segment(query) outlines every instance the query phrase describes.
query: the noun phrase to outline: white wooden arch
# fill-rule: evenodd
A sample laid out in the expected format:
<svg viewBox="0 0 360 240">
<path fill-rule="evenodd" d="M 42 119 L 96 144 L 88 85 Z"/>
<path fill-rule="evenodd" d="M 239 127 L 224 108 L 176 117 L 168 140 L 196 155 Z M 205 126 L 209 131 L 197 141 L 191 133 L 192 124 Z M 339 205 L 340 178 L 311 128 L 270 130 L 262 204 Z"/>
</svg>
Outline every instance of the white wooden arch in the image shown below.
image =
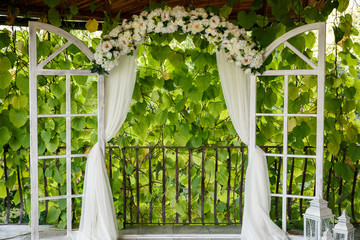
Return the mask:
<svg viewBox="0 0 360 240">
<path fill-rule="evenodd" d="M 62 199 L 67 199 L 67 236 L 71 237 L 72 226 L 71 198 L 82 197 L 82 195 L 73 195 L 71 187 L 71 159 L 75 157 L 86 157 L 88 154 L 72 154 L 71 149 L 71 117 L 88 117 L 90 116 L 98 118 L 98 141 L 102 152 L 105 153 L 104 119 L 104 77 L 86 70 L 48 69 L 44 69 L 45 66 L 68 47 L 73 44 L 81 50 L 91 62 L 93 59 L 93 54 L 87 46 L 77 38 L 71 34 L 57 27 L 45 23 L 37 22 L 29 22 L 29 70 L 30 74 L 29 78 L 30 104 L 30 149 L 31 191 L 31 239 L 35 240 L 39 239 L 39 201 Z M 37 77 L 41 75 L 60 75 L 66 77 L 66 114 L 52 114 L 38 115 L 37 92 Z M 51 118 L 61 117 L 66 119 L 66 155 L 53 155 L 39 156 L 38 151 L 38 118 Z M 98 76 L 98 106 L 97 113 L 91 114 L 71 114 L 71 93 L 70 91 L 71 81 L 70 77 L 75 75 L 89 76 L 93 75 Z M 61 158 L 66 158 L 66 195 L 47 197 L 39 197 L 38 162 L 44 159 L 58 159 Z M 44 30 L 59 35 L 68 41 L 53 53 L 40 63 L 37 62 L 37 53 L 36 34 L 37 30 Z"/>
<path fill-rule="evenodd" d="M 73 43 L 76 46 L 88 57 L 90 61 L 93 59 L 93 54 L 87 46 L 74 36 L 67 32 L 61 29 L 48 24 L 37 22 L 29 22 L 29 43 L 30 97 L 30 141 L 31 191 L 31 239 L 35 240 L 39 239 L 39 201 L 62 199 L 67 199 L 67 236 L 71 238 L 72 227 L 71 210 L 71 199 L 77 197 L 81 197 L 81 195 L 71 195 L 71 158 L 88 156 L 85 154 L 71 154 L 71 117 L 79 117 L 94 116 L 98 117 L 98 140 L 102 152 L 105 153 L 104 116 L 104 77 L 86 70 L 44 69 L 44 66 Z M 249 154 L 256 147 L 256 118 L 263 116 L 284 116 L 283 139 L 284 150 L 282 154 L 267 154 L 267 156 L 283 157 L 283 182 L 287 182 L 287 159 L 291 157 L 300 158 L 311 158 L 316 159 L 316 197 L 322 197 L 323 165 L 324 91 L 325 69 L 325 23 L 312 23 L 314 24 L 305 25 L 288 32 L 280 37 L 267 47 L 264 55 L 266 59 L 279 45 L 283 44 L 293 51 L 297 55 L 312 67 L 312 69 L 280 70 L 267 70 L 262 75 L 251 75 L 250 92 L 250 135 Z M 315 75 L 318 77 L 317 114 L 288 114 L 288 77 L 293 75 Z M 39 115 L 37 103 L 37 77 L 40 75 L 59 75 L 66 76 L 66 114 L 49 115 Z M 286 150 L 287 142 L 287 119 L 294 116 L 309 117 L 317 118 L 317 138 L 316 155 L 294 155 L 288 154 Z M 66 155 L 38 156 L 38 119 L 43 117 L 62 117 L 66 118 Z M 56 158 L 66 158 L 67 194 L 55 197 L 45 197 L 39 198 L 38 183 L 38 161 L 42 159 L 54 159 Z M 70 76 L 73 75 L 83 75 L 87 76 L 94 75 L 98 76 L 98 112 L 95 114 L 71 114 Z M 263 113 L 256 113 L 256 98 L 257 76 L 284 76 L 284 111 L 282 114 Z M 69 41 L 40 63 L 36 61 L 37 57 L 36 34 L 36 30 L 43 30 L 55 33 Z M 318 30 L 318 65 L 314 63 L 286 40 L 300 34 L 312 30 Z M 283 198 L 282 207 L 283 230 L 286 230 L 286 202 L 288 198 L 296 198 L 313 199 L 313 196 L 296 196 L 287 194 L 287 185 L 283 183 L 283 189 L 282 194 L 272 194 L 272 196 Z"/>
<path fill-rule="evenodd" d="M 278 47 L 283 44 L 290 49 L 298 56 L 308 64 L 312 69 L 276 70 L 268 70 L 260 74 L 251 76 L 250 91 L 250 135 L 249 154 L 256 147 L 256 118 L 266 116 L 283 117 L 283 153 L 280 154 L 266 153 L 266 156 L 282 157 L 283 161 L 282 163 L 283 169 L 283 183 L 282 194 L 272 194 L 273 197 L 278 197 L 282 198 L 282 229 L 286 232 L 287 204 L 288 198 L 311 199 L 317 198 L 322 198 L 323 194 L 323 159 L 324 137 L 324 102 L 325 80 L 325 46 L 326 26 L 325 22 L 320 22 L 302 26 L 294 29 L 284 34 L 278 38 L 266 48 L 264 55 L 265 60 Z M 288 77 L 298 75 L 313 75 L 317 76 L 317 110 L 316 114 L 290 114 L 288 111 Z M 316 118 L 316 155 L 304 155 L 288 154 L 287 148 L 288 144 L 288 117 L 305 117 Z M 316 159 L 315 196 L 304 196 L 287 194 L 288 190 L 287 185 L 287 164 L 288 158 Z M 284 106 L 283 113 L 256 113 L 256 100 L 257 80 L 258 76 L 284 76 Z M 317 31 L 318 37 L 318 61 L 317 65 L 287 41 L 293 37 L 312 30 Z"/>
</svg>

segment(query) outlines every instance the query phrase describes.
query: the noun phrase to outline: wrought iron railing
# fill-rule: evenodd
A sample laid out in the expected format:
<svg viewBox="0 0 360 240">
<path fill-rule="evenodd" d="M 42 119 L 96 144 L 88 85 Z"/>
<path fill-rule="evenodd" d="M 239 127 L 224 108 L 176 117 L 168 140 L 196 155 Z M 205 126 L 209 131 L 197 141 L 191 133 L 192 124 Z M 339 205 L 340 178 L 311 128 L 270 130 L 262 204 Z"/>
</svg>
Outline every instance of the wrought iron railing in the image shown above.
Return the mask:
<svg viewBox="0 0 360 240">
<path fill-rule="evenodd" d="M 243 200 L 243 193 L 247 155 L 247 146 L 222 146 L 194 148 L 190 147 L 129 147 L 107 146 L 107 165 L 114 195 L 118 218 L 122 220 L 124 225 L 133 224 L 241 224 Z M 26 164 L 16 164 L 15 156 L 10 156 L 9 150 L 5 148 L 0 159 L 0 166 L 3 170 L 2 181 L 15 183 L 11 189 L 6 186 L 6 197 L 0 200 L 3 208 L 1 224 L 8 224 L 12 210 L 17 209 L 19 213 L 16 223 L 27 223 L 28 219 L 24 206 L 30 197 L 29 184 L 29 170 L 28 159 L 16 159 Z M 304 158 L 300 171 L 296 166 L 297 159 L 289 159 L 288 176 L 288 194 L 304 195 L 315 191 L 307 189 L 310 187 L 314 188 L 315 183 L 309 183 L 308 177 L 312 174 L 311 169 L 313 160 Z M 324 198 L 328 201 L 334 194 L 341 195 L 344 180 L 335 174 L 334 168 L 336 160 L 332 159 L 330 170 L 325 173 L 324 184 Z M 282 159 L 275 157 L 268 157 L 269 174 L 273 193 L 281 192 L 282 176 Z M 294 206 L 301 215 L 307 207 L 303 199 L 297 199 L 298 203 L 294 204 L 293 199 L 289 199 L 287 207 L 288 218 L 291 223 Z M 356 222 L 355 209 L 355 201 L 358 171 L 356 170 L 352 178 L 350 199 L 351 207 L 351 216 Z M 278 220 L 281 216 L 281 199 L 276 196 L 273 200 L 271 216 Z M 41 177 L 44 190 L 43 195 L 48 196 L 51 189 L 47 184 L 48 179 L 44 173 Z M 264 146 L 264 152 L 282 152 L 282 147 Z M 49 206 L 48 201 L 44 201 L 43 222 L 46 223 Z M 183 213 L 173 205 L 186 202 L 186 206 L 182 205 Z M 304 147 L 303 154 L 310 154 L 313 149 Z M 340 201 L 332 206 L 341 211 L 342 206 Z M 38 165 L 46 172 L 47 165 L 44 161 Z M 79 213 L 74 214 L 74 223 L 78 222 Z M 295 179 L 294 175 L 298 170 L 303 174 Z M 61 185 L 58 183 L 56 191 L 60 194 Z M 152 196 L 146 200 L 142 199 L 144 195 Z M 219 221 L 219 208 L 223 215 Z M 60 169 L 58 160 L 55 166 Z M 330 183 L 336 181 L 337 187 Z M 72 206 L 79 208 L 79 203 Z M 212 205 L 209 207 L 209 197 Z M 14 202 L 15 194 L 18 199 Z M 289 147 L 289 151 L 296 151 Z M 211 218 L 207 212 L 211 212 Z"/>
</svg>

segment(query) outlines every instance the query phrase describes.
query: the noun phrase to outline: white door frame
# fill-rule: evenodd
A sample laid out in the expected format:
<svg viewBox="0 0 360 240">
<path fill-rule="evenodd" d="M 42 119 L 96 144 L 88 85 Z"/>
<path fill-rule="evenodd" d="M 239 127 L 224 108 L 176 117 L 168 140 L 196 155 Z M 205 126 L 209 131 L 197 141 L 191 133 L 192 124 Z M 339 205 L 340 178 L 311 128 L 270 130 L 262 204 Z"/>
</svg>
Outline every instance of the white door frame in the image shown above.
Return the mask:
<svg viewBox="0 0 360 240">
<path fill-rule="evenodd" d="M 298 56 L 308 64 L 313 69 L 279 70 L 267 70 L 261 74 L 251 75 L 250 88 L 250 136 L 249 153 L 254 151 L 256 144 L 256 118 L 263 116 L 278 116 L 283 117 L 283 154 L 278 154 L 266 153 L 266 156 L 281 157 L 283 160 L 282 167 L 283 165 L 283 186 L 281 194 L 271 194 L 273 197 L 282 197 L 282 229 L 286 232 L 287 204 L 287 199 L 290 198 L 314 199 L 316 197 L 323 198 L 323 160 L 324 138 L 324 102 L 325 80 L 325 66 L 326 26 L 325 22 L 319 22 L 302 26 L 294 29 L 284 34 L 278 38 L 267 47 L 264 54 L 264 60 L 279 46 L 283 44 L 294 52 Z M 317 75 L 317 110 L 316 114 L 288 114 L 288 77 L 295 75 Z M 316 159 L 316 177 L 315 196 L 309 196 L 291 195 L 287 194 L 287 162 L 288 158 L 309 158 Z M 287 150 L 288 142 L 288 117 L 312 117 L 317 119 L 316 130 L 316 155 L 298 155 L 288 154 Z M 272 113 L 256 113 L 256 100 L 257 76 L 284 76 L 284 109 L 282 114 Z M 287 41 L 295 36 L 313 30 L 318 31 L 318 63 L 317 65 Z"/>
<path fill-rule="evenodd" d="M 93 54 L 87 46 L 77 38 L 71 34 L 59 28 L 45 23 L 37 22 L 29 22 L 29 75 L 30 113 L 30 161 L 31 197 L 31 240 L 39 240 L 39 201 L 62 199 L 67 199 L 67 236 L 71 236 L 72 232 L 72 205 L 71 198 L 82 197 L 82 195 L 71 195 L 71 159 L 75 157 L 86 157 L 88 154 L 71 154 L 71 117 L 81 117 L 94 116 L 98 118 L 98 140 L 101 150 L 105 155 L 104 115 L 104 77 L 86 70 L 45 69 L 43 67 L 68 47 L 73 44 L 77 47 L 87 56 L 90 61 L 94 59 Z M 37 77 L 40 75 L 59 75 L 66 76 L 66 114 L 56 114 L 39 115 L 37 103 Z M 66 155 L 38 156 L 38 119 L 43 117 L 62 117 L 66 119 Z M 71 109 L 70 76 L 77 75 L 89 76 L 93 75 L 98 76 L 98 111 L 94 114 L 72 114 Z M 39 198 L 38 161 L 41 159 L 57 159 L 59 158 L 66 158 L 66 195 L 62 195 L 54 197 L 43 197 Z M 68 41 L 43 61 L 37 63 L 37 53 L 36 34 L 37 30 L 43 30 L 54 33 L 66 39 Z"/>
</svg>

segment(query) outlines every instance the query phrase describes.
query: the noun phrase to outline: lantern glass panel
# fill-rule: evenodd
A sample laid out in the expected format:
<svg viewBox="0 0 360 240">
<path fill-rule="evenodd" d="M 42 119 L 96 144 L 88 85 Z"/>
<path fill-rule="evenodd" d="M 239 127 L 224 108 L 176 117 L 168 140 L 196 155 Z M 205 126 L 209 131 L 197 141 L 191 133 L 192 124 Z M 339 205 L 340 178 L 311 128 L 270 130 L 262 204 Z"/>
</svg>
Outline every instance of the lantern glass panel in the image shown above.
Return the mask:
<svg viewBox="0 0 360 240">
<path fill-rule="evenodd" d="M 317 233 L 318 225 L 318 221 L 311 219 L 306 219 L 306 239 L 310 240 L 314 240 L 318 239 L 318 231 Z"/>
<path fill-rule="evenodd" d="M 345 237 L 345 235 L 340 233 L 336 233 L 335 240 L 346 240 Z"/>
<path fill-rule="evenodd" d="M 322 233 L 329 229 L 332 229 L 334 227 L 333 224 L 332 218 L 326 218 L 328 219 L 323 219 L 322 222 L 322 231 L 321 236 L 322 234 Z"/>
<path fill-rule="evenodd" d="M 352 232 L 350 232 L 348 238 L 348 240 L 354 240 L 354 231 Z"/>
</svg>

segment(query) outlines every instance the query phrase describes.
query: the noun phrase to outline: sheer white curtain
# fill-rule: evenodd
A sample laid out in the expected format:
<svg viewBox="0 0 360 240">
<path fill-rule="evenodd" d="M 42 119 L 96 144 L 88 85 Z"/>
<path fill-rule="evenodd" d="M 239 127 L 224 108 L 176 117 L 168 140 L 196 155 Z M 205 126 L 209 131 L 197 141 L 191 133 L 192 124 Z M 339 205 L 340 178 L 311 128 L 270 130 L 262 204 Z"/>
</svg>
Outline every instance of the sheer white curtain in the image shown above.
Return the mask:
<svg viewBox="0 0 360 240">
<path fill-rule="evenodd" d="M 105 156 L 101 153 L 99 145 L 97 143 L 90 151 L 87 161 L 84 184 L 83 194 L 82 211 L 79 231 L 77 235 L 77 240 L 116 240 L 118 236 L 118 231 L 111 188 L 109 182 L 105 164 Z M 114 68 L 105 79 L 105 133 L 106 141 L 109 141 L 118 131 L 124 122 L 127 114 L 132 96 L 136 78 L 136 71 L 137 67 L 136 60 L 137 53 L 135 52 L 133 56 L 122 56 L 119 60 L 119 65 Z"/>
<path fill-rule="evenodd" d="M 287 239 L 286 235 L 276 224 L 272 222 L 269 216 L 271 196 L 270 195 L 270 188 L 267 164 L 264 152 L 257 146 L 254 152 L 250 153 L 251 157 L 248 162 L 245 184 L 245 201 L 242 231 L 242 240 Z M 216 53 L 218 69 L 222 88 L 227 108 L 235 129 L 241 139 L 245 144 L 249 144 L 250 127 L 249 112 L 250 100 L 249 96 L 250 86 L 250 75 L 245 73 L 246 72 L 234 64 L 227 62 L 227 58 L 222 50 Z"/>
</svg>

